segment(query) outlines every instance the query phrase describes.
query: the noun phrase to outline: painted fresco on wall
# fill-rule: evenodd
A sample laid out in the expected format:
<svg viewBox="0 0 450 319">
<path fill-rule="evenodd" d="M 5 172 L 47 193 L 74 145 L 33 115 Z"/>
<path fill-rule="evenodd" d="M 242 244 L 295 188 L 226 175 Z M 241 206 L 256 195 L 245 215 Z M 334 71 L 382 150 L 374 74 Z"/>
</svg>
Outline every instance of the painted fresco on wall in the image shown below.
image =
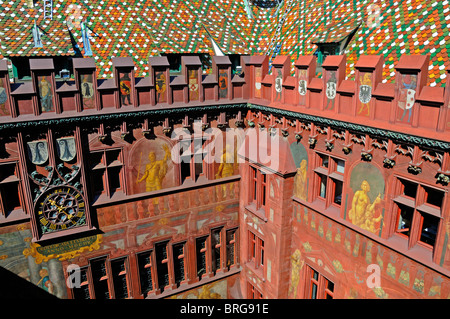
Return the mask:
<svg viewBox="0 0 450 319">
<path fill-rule="evenodd" d="M 94 92 L 93 79 L 93 75 L 91 74 L 84 74 L 82 75 L 81 76 L 81 82 L 80 89 L 81 91 L 83 108 L 86 109 L 90 109 L 94 108 Z"/>
<path fill-rule="evenodd" d="M 219 97 L 222 98 L 227 98 L 228 94 L 228 73 L 226 69 L 223 69 L 219 70 Z"/>
<path fill-rule="evenodd" d="M 359 99 L 360 103 L 359 108 L 357 114 L 359 114 L 365 116 L 370 116 L 370 102 L 372 95 L 372 73 L 361 72 L 359 78 L 360 83 L 359 92 Z"/>
<path fill-rule="evenodd" d="M 119 86 L 121 102 L 121 105 L 131 105 L 131 97 L 130 99 L 131 93 L 131 74 L 129 73 L 119 73 Z"/>
<path fill-rule="evenodd" d="M 183 293 L 171 296 L 170 299 L 228 299 L 227 290 L 227 279 L 223 280 L 218 281 L 208 284 L 204 285 L 199 288 L 196 288 Z"/>
<path fill-rule="evenodd" d="M 330 109 L 328 110 L 333 110 L 335 105 L 335 101 L 336 95 L 337 86 L 336 71 L 327 71 L 326 74 L 326 85 L 325 92 L 327 99 L 326 103 L 325 110 Z"/>
<path fill-rule="evenodd" d="M 301 274 L 301 270 L 302 270 L 305 263 L 304 259 L 302 258 L 302 254 L 300 250 L 298 249 L 297 248 L 291 256 L 291 276 L 290 278 L 288 296 L 291 298 L 297 298 L 297 291 L 300 280 Z"/>
<path fill-rule="evenodd" d="M 295 142 L 290 145 L 292 155 L 294 159 L 294 162 L 297 168 L 296 174 L 294 178 L 294 196 L 295 196 L 303 200 L 307 200 L 307 192 L 307 186 L 308 188 L 307 181 L 308 157 L 307 152 L 304 146 L 301 143 Z"/>
<path fill-rule="evenodd" d="M 385 188 L 385 181 L 379 169 L 368 163 L 360 163 L 352 169 L 350 180 L 350 186 L 351 190 L 348 195 L 349 201 L 347 204 L 348 219 L 355 225 L 371 232 L 376 233 L 381 230 L 383 221 L 383 211 L 382 204 Z"/>
<path fill-rule="evenodd" d="M 162 71 L 155 71 L 156 94 L 156 98 L 158 103 L 163 102 L 167 102 L 166 93 L 166 77 L 164 72 Z"/>
<path fill-rule="evenodd" d="M 341 225 L 312 210 L 305 207 L 298 203 L 294 203 L 294 220 L 297 230 L 293 238 L 293 247 L 291 253 L 291 271 L 288 298 L 295 298 L 302 297 L 295 294 L 296 288 L 300 293 L 304 282 L 302 276 L 303 272 L 293 270 L 302 268 L 302 260 L 326 277 L 326 260 L 332 261 L 332 269 L 335 287 L 340 284 L 346 287 L 335 291 L 335 298 L 357 298 L 361 299 L 370 298 L 391 299 L 406 298 L 448 298 L 449 292 L 446 287 L 448 282 L 438 273 L 422 265 L 412 262 L 409 258 L 397 253 L 378 243 L 351 230 L 347 230 Z M 370 274 L 367 270 L 369 265 L 379 265 L 381 272 L 381 287 L 369 288 L 366 283 Z M 322 229 L 326 234 L 326 239 L 332 244 L 324 243 L 320 237 Z M 342 258 L 344 251 L 349 253 L 346 258 Z M 297 284 L 298 273 L 300 277 L 300 284 Z M 342 256 L 336 260 L 336 256 Z"/>
<path fill-rule="evenodd" d="M 275 97 L 274 101 L 281 101 L 282 95 L 282 82 L 283 82 L 281 69 L 275 69 L 274 73 L 276 77 L 275 80 Z"/>
<path fill-rule="evenodd" d="M 6 104 L 7 100 L 7 96 L 5 87 L 4 82 L 2 78 L 0 78 L 0 116 L 3 116 L 10 115 L 10 113 L 8 109 Z"/>
<path fill-rule="evenodd" d="M 399 106 L 397 120 L 401 122 L 411 123 L 412 109 L 415 103 L 417 84 L 417 74 L 400 74 L 400 82 L 397 86 L 398 92 L 398 108 Z"/>
<path fill-rule="evenodd" d="M 306 69 L 300 69 L 298 75 L 299 82 L 298 83 L 299 101 L 299 105 L 303 106 L 306 105 L 307 84 L 308 76 L 308 70 Z"/>
<path fill-rule="evenodd" d="M 191 101 L 198 100 L 199 98 L 199 91 L 198 74 L 198 70 L 194 69 L 196 70 L 188 70 L 188 78 L 189 84 L 188 82 L 189 90 L 189 100 Z"/>
<path fill-rule="evenodd" d="M 260 98 L 261 98 L 262 77 L 262 68 L 260 67 L 255 67 L 255 97 Z"/>
<path fill-rule="evenodd" d="M 47 76 L 39 76 L 37 77 L 38 81 L 38 86 L 41 109 L 41 112 L 46 112 L 53 111 L 54 109 L 53 101 L 52 96 L 52 92 L 51 77 Z"/>
<path fill-rule="evenodd" d="M 154 140 L 148 140 L 143 137 L 140 141 L 136 142 L 134 147 L 131 149 L 129 157 L 129 166 L 131 170 L 131 188 L 132 194 L 154 191 L 169 187 L 175 186 L 175 177 L 174 166 L 171 159 L 170 145 L 158 138 Z"/>
<path fill-rule="evenodd" d="M 31 283 L 60 298 L 67 298 L 67 290 L 62 261 L 78 256 L 86 251 L 98 250 L 102 241 L 102 235 L 96 235 L 67 241 L 60 243 L 43 246 L 36 243 L 32 242 L 32 235 L 29 225 L 21 224 L 16 226 L 1 230 L 5 232 L 0 234 L 0 266 Z"/>
</svg>

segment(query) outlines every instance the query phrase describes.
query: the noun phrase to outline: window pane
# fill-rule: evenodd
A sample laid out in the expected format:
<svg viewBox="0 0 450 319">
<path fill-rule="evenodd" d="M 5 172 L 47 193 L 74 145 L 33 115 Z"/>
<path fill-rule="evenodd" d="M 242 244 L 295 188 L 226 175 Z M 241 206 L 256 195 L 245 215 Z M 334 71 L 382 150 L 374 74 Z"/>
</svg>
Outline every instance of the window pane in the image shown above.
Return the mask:
<svg viewBox="0 0 450 319">
<path fill-rule="evenodd" d="M 20 199 L 19 194 L 20 190 L 18 181 L 13 183 L 8 183 L 1 186 L 0 192 L 3 204 L 5 211 L 4 213 L 6 218 L 9 214 L 16 209 L 20 209 L 21 207 Z"/>
<path fill-rule="evenodd" d="M 203 172 L 203 155 L 201 154 L 196 154 L 194 157 L 195 165 L 194 163 L 195 171 L 195 178 L 197 179 Z"/>
<path fill-rule="evenodd" d="M 95 298 L 98 299 L 109 299 L 110 297 L 108 287 L 107 275 L 106 266 L 106 260 L 102 259 L 104 260 L 100 260 L 92 262 L 92 273 L 94 284 Z"/>
<path fill-rule="evenodd" d="M 402 180 L 401 181 L 403 185 L 403 194 L 406 196 L 414 198 L 416 197 L 417 189 L 417 184 L 410 182 Z"/>
<path fill-rule="evenodd" d="M 327 281 L 327 289 L 332 292 L 334 291 L 334 283 L 330 281 Z"/>
<path fill-rule="evenodd" d="M 235 230 L 229 230 L 231 231 L 227 231 L 227 266 L 229 267 L 235 264 Z"/>
<path fill-rule="evenodd" d="M 345 170 L 345 161 L 337 159 L 336 160 L 336 171 L 343 174 Z"/>
<path fill-rule="evenodd" d="M 113 193 L 118 190 L 121 189 L 121 177 L 120 179 L 121 171 L 121 167 L 114 167 L 108 169 L 108 177 L 109 185 L 111 193 Z"/>
<path fill-rule="evenodd" d="M 213 230 L 212 235 L 211 241 L 212 253 L 212 261 L 213 271 L 215 271 L 221 268 L 221 249 L 220 245 L 221 241 L 221 229 L 215 229 L 217 230 Z"/>
<path fill-rule="evenodd" d="M 167 257 L 168 259 L 167 252 L 167 243 L 160 243 L 162 244 L 157 244 L 155 247 L 156 259 L 157 275 L 158 279 L 158 288 L 162 291 L 160 292 L 164 291 L 165 286 L 169 286 L 169 277 L 168 270 Z"/>
<path fill-rule="evenodd" d="M 317 297 L 317 285 L 314 283 L 312 283 L 311 298 L 312 299 L 316 299 Z"/>
<path fill-rule="evenodd" d="M 196 249 L 197 269 L 197 275 L 200 279 L 202 275 L 206 273 L 206 250 L 205 252 L 206 244 L 206 238 L 200 238 L 196 240 Z"/>
<path fill-rule="evenodd" d="M 141 292 L 145 297 L 149 291 L 153 290 L 153 286 L 151 270 L 151 252 L 147 252 L 147 253 L 139 255 L 138 258 L 139 274 L 140 278 Z"/>
<path fill-rule="evenodd" d="M 410 230 L 414 211 L 413 208 L 401 205 L 400 207 L 399 205 L 399 215 L 398 219 L 397 232 L 399 232 L 409 237 L 410 235 Z"/>
<path fill-rule="evenodd" d="M 329 160 L 329 156 L 321 154 L 319 154 L 320 158 L 320 166 L 327 168 L 328 168 Z"/>
<path fill-rule="evenodd" d="M 341 205 L 342 196 L 342 192 L 343 184 L 341 181 L 334 181 L 335 189 L 334 195 L 334 199 L 333 200 L 335 204 Z"/>
<path fill-rule="evenodd" d="M 261 256 L 260 265 L 263 266 L 264 264 L 264 241 L 262 240 L 260 240 L 261 250 Z"/>
<path fill-rule="evenodd" d="M 318 276 L 319 276 L 318 272 L 317 272 L 313 270 L 313 276 L 312 277 L 316 280 L 318 280 Z"/>
<path fill-rule="evenodd" d="M 190 167 L 190 162 L 185 162 L 183 159 L 180 164 L 181 178 L 183 183 L 185 180 L 185 179 L 191 176 Z"/>
<path fill-rule="evenodd" d="M 437 231 L 439 223 L 439 218 L 436 217 L 431 215 L 425 214 L 423 214 L 423 223 L 421 233 L 420 241 L 421 241 L 428 244 L 432 246 L 434 246 L 436 239 Z"/>
<path fill-rule="evenodd" d="M 82 285 L 78 288 L 73 288 L 74 299 L 90 299 L 89 289 L 89 285 L 85 284 L 83 285 Z M 83 283 L 87 282 L 87 274 L 86 269 L 81 269 L 80 272 L 81 279 L 80 282 Z"/>
<path fill-rule="evenodd" d="M 127 284 L 125 260 L 121 258 L 121 260 L 112 261 L 111 264 L 112 271 L 113 277 L 114 290 L 115 298 L 118 299 L 124 299 L 128 297 L 128 289 Z"/>
<path fill-rule="evenodd" d="M 121 150 L 119 149 L 117 150 L 110 150 L 106 151 L 106 156 L 107 164 L 108 166 L 112 164 L 114 165 L 117 164 L 121 164 L 121 158 L 120 153 L 121 155 Z"/>
<path fill-rule="evenodd" d="M 175 280 L 176 284 L 180 284 L 184 279 L 185 281 L 185 274 L 184 253 L 184 243 L 180 244 L 178 244 L 173 246 L 173 252 L 174 268 Z"/>
<path fill-rule="evenodd" d="M 424 187 L 426 191 L 427 195 L 426 198 L 426 202 L 429 204 L 440 207 L 442 206 L 443 196 L 444 198 L 444 193 L 440 191 L 431 188 L 425 187 Z"/>
<path fill-rule="evenodd" d="M 262 174 L 263 189 L 262 190 L 262 205 L 265 206 L 266 204 L 266 174 Z"/>
<path fill-rule="evenodd" d="M 320 180 L 320 187 L 319 196 L 323 198 L 326 198 L 327 180 L 327 176 L 319 174 Z"/>
</svg>

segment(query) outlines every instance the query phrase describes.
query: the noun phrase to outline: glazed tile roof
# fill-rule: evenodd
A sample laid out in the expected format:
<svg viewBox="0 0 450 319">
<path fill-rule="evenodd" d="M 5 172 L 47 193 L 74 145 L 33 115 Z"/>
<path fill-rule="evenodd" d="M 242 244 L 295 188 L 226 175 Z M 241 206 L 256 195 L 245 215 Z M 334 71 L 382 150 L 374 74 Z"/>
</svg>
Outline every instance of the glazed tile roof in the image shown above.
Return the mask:
<svg viewBox="0 0 450 319">
<path fill-rule="evenodd" d="M 163 53 L 213 53 L 210 35 L 225 54 L 263 54 L 268 51 L 270 43 L 282 45 L 279 54 L 290 54 L 294 62 L 300 54 L 313 54 L 317 47 L 313 42 L 338 40 L 359 25 L 355 35 L 345 51 L 349 78 L 354 74 L 354 64 L 361 54 L 372 54 L 383 55 L 385 59 L 384 73 L 385 81 L 392 82 L 395 71 L 394 66 L 402 54 L 431 54 L 429 85 L 442 85 L 445 81 L 445 68 L 448 63 L 447 51 L 450 47 L 449 27 L 450 21 L 450 5 L 448 0 L 343 0 L 327 1 L 305 0 L 284 0 L 279 9 L 273 0 L 265 0 L 272 5 L 251 6 L 252 19 L 248 18 L 244 0 L 78 0 L 53 0 L 53 22 L 43 20 L 43 0 L 38 0 L 32 9 L 27 4 L 33 0 L 0 0 L 0 56 L 29 55 L 67 55 L 84 54 L 80 22 L 85 19 L 91 32 L 91 46 L 101 77 L 110 77 L 112 69 L 112 57 L 131 56 L 135 63 L 137 76 L 145 76 L 148 69 L 147 62 L 148 56 Z M 32 28 L 35 18 L 43 33 L 44 48 L 33 48 Z"/>
<path fill-rule="evenodd" d="M 429 80 L 428 86 L 444 85 L 446 76 L 445 67 L 449 64 L 447 52 L 450 48 L 450 5 L 448 0 L 392 0 L 388 1 L 378 0 L 350 0 L 332 1 L 294 0 L 296 4 L 289 14 L 281 32 L 280 41 L 282 45 L 280 54 L 290 54 L 294 56 L 293 62 L 299 54 L 313 54 L 317 47 L 310 40 L 321 34 L 326 34 L 330 26 L 334 28 L 341 23 L 345 33 L 349 24 L 361 24 L 344 53 L 347 57 L 347 73 L 350 79 L 354 73 L 354 65 L 361 54 L 383 55 L 385 60 L 384 73 L 384 82 L 394 82 L 395 66 L 401 55 L 423 54 L 430 54 Z"/>
</svg>

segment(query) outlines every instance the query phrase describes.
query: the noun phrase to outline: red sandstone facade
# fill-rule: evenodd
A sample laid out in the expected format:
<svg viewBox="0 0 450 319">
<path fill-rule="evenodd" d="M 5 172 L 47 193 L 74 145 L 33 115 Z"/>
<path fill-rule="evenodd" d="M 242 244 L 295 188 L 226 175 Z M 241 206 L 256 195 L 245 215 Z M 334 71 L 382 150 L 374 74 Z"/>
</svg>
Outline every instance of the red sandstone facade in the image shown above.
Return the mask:
<svg viewBox="0 0 450 319">
<path fill-rule="evenodd" d="M 291 66 L 290 57 L 278 56 L 273 61 L 270 75 L 267 56 L 242 56 L 242 75 L 233 75 L 228 57 L 213 58 L 213 74 L 202 75 L 199 58 L 183 57 L 181 75 L 171 76 L 166 58 L 149 58 L 150 77 L 136 79 L 131 58 L 113 59 L 114 78 L 97 81 L 94 59 L 74 59 L 74 80 L 56 82 L 51 59 L 30 60 L 33 81 L 10 85 L 6 65 L 0 64 L 0 77 L 7 95 L 4 115 L 0 117 L 1 193 L 0 238 L 4 248 L 0 265 L 62 298 L 162 298 L 166 297 L 233 298 L 446 298 L 450 295 L 449 210 L 448 190 L 450 141 L 449 82 L 445 88 L 427 86 L 428 56 L 403 56 L 396 67 L 396 83 L 383 83 L 381 56 L 360 56 L 353 81 L 346 78 L 346 56 L 328 56 L 322 66 L 322 78 L 316 77 L 316 57 L 302 56 Z M 66 288 L 67 268 L 74 263 L 81 268 L 82 288 Z M 71 204 L 56 203 L 61 193 L 77 202 L 77 212 L 65 219 Z M 226 155 L 225 129 L 234 129 L 234 153 Z M 367 281 L 375 267 L 380 277 L 376 288 Z M 263 154 L 272 154 L 270 163 L 261 160 Z M 166 149 L 183 148 L 167 157 Z M 53 211 L 58 222 L 45 209 Z"/>
</svg>

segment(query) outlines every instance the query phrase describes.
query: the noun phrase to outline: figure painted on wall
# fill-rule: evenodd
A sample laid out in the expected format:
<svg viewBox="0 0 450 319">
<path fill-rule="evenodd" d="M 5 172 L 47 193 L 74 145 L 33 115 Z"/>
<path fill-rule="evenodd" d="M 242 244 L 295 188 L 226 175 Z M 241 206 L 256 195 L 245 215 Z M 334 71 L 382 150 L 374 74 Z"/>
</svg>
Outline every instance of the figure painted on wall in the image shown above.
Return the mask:
<svg viewBox="0 0 450 319">
<path fill-rule="evenodd" d="M 305 263 L 305 262 L 302 257 L 301 251 L 297 248 L 293 254 L 292 253 L 291 260 L 291 276 L 289 286 L 288 296 L 292 297 L 293 298 L 297 298 L 297 290 L 300 279 L 301 271 Z"/>
<path fill-rule="evenodd" d="M 417 86 L 417 74 L 402 74 L 398 89 L 399 91 L 398 106 L 403 112 L 398 112 L 398 120 L 403 122 L 406 115 L 408 113 L 407 123 L 411 122 L 412 109 L 414 105 Z"/>
<path fill-rule="evenodd" d="M 38 286 L 42 288 L 51 294 L 53 294 L 54 290 L 54 286 L 49 277 L 48 270 L 44 268 L 39 271 L 39 274 L 41 278 L 37 284 L 37 286 Z"/>
<path fill-rule="evenodd" d="M 358 113 L 366 116 L 370 116 L 370 102 L 372 95 L 372 73 L 361 73 L 359 78 L 360 82 L 359 96 L 359 100 L 361 103 Z M 365 110 L 367 111 L 364 115 L 363 112 Z"/>
<path fill-rule="evenodd" d="M 282 73 L 280 69 L 276 69 L 277 72 L 275 80 L 275 89 L 276 93 L 274 101 L 281 101 L 282 95 Z"/>
<path fill-rule="evenodd" d="M 39 76 L 38 79 L 38 83 L 39 93 L 41 105 L 41 110 L 42 112 L 46 112 L 53 111 L 52 91 L 52 87 L 50 82 L 48 81 L 46 76 Z"/>
<path fill-rule="evenodd" d="M 296 174 L 294 178 L 294 196 L 298 198 L 306 201 L 308 192 L 307 174 L 308 164 L 308 157 L 307 152 L 304 146 L 301 143 L 293 142 L 290 147 L 294 162 L 297 168 Z"/>
<path fill-rule="evenodd" d="M 235 168 L 237 164 L 237 148 L 234 148 L 234 153 L 231 145 L 227 144 L 220 157 L 220 163 L 217 174 L 215 175 L 216 179 L 219 178 L 229 177 L 235 175 Z M 230 191 L 233 191 L 233 183 L 227 184 L 222 185 L 222 193 L 223 197 L 227 197 L 227 189 L 229 185 Z"/>
<path fill-rule="evenodd" d="M 299 105 L 303 105 L 302 106 L 306 105 L 307 82 L 308 76 L 308 70 L 306 69 L 301 69 L 299 70 L 299 74 L 298 91 L 300 96 L 299 97 Z"/>
<path fill-rule="evenodd" d="M 255 67 L 255 97 L 260 98 L 261 98 L 262 77 L 262 68 L 260 67 Z"/>
<path fill-rule="evenodd" d="M 8 109 L 6 104 L 7 100 L 7 96 L 5 87 L 4 86 L 4 82 L 2 78 L 0 78 L 0 116 L 10 115 L 10 113 Z"/>
<path fill-rule="evenodd" d="M 326 92 L 327 101 L 326 105 L 325 110 L 330 109 L 328 110 L 333 110 L 335 105 L 335 101 L 337 86 L 336 71 L 330 71 L 326 72 L 327 76 L 326 87 L 325 94 Z"/>
<path fill-rule="evenodd" d="M 93 85 L 92 74 L 85 74 L 80 77 L 82 78 L 80 87 L 82 96 L 83 106 L 84 109 L 89 109 L 94 108 L 94 90 Z"/>
<path fill-rule="evenodd" d="M 188 78 L 189 84 L 189 100 L 191 101 L 198 100 L 199 98 L 199 93 L 198 74 L 198 70 L 188 70 L 189 80 Z"/>
<path fill-rule="evenodd" d="M 385 185 L 384 179 L 379 169 L 369 163 L 360 163 L 351 171 L 350 186 L 353 194 L 348 212 L 348 219 L 355 225 L 370 232 L 374 233 L 381 231 L 383 223 L 383 207 L 382 203 Z M 351 191 L 349 196 L 352 196 Z"/>
<path fill-rule="evenodd" d="M 377 197 L 372 204 L 369 197 L 367 194 L 370 190 L 370 186 L 368 182 L 364 180 L 361 185 L 360 190 L 356 191 L 353 197 L 350 211 L 349 212 L 349 217 L 353 224 L 371 232 L 374 233 L 379 229 L 375 228 L 376 223 L 379 223 L 382 219 L 382 214 L 375 218 L 375 209 L 377 205 L 381 203 L 381 193 Z"/>
<path fill-rule="evenodd" d="M 158 103 L 167 101 L 166 96 L 166 77 L 163 71 L 155 71 L 156 92 L 157 96 L 157 101 Z"/>
<path fill-rule="evenodd" d="M 219 71 L 219 97 L 222 98 L 227 98 L 228 92 L 228 75 L 227 70 L 222 69 L 222 70 Z"/>
<path fill-rule="evenodd" d="M 235 154 L 233 154 L 233 150 L 232 146 L 227 144 L 221 155 L 220 159 L 220 163 L 218 171 L 216 174 L 216 178 L 220 178 L 232 176 L 234 175 L 234 169 L 236 162 Z"/>
<path fill-rule="evenodd" d="M 299 168 L 297 168 L 297 172 L 294 178 L 294 196 L 306 201 L 307 199 L 307 159 L 302 159 L 301 163 Z"/>
<path fill-rule="evenodd" d="M 131 91 L 131 81 L 130 77 L 128 73 L 120 73 L 119 76 L 120 77 L 119 82 L 121 101 L 122 105 L 131 105 L 131 99 L 130 101 Z M 127 101 L 128 103 L 125 102 Z"/>
<path fill-rule="evenodd" d="M 139 179 L 139 169 L 138 172 L 138 177 L 135 183 L 139 183 L 145 180 L 146 182 L 146 191 L 148 192 L 162 189 L 162 182 L 166 175 L 168 168 L 167 162 L 171 159 L 171 153 L 169 147 L 165 144 L 163 144 L 163 148 L 165 152 L 165 157 L 161 160 L 157 160 L 156 155 L 154 151 L 149 151 L 148 158 L 149 162 L 146 166 L 143 176 Z"/>
</svg>

